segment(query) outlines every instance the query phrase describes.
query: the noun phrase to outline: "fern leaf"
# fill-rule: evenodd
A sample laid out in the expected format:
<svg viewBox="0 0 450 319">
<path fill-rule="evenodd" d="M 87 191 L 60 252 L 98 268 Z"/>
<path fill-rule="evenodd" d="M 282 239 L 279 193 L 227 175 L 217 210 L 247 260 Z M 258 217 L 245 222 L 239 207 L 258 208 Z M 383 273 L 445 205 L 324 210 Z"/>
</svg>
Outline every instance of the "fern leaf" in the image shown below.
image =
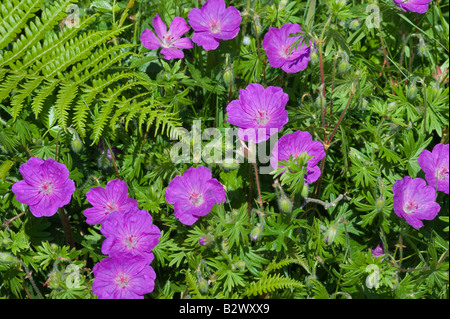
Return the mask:
<svg viewBox="0 0 450 319">
<path fill-rule="evenodd" d="M 250 283 L 250 285 L 245 289 L 244 294 L 248 296 L 255 295 L 260 295 L 274 291 L 279 289 L 296 288 L 302 288 L 305 286 L 301 282 L 284 276 L 280 274 L 272 275 L 262 277 L 258 281 Z"/>
<path fill-rule="evenodd" d="M 57 118 L 59 123 L 65 131 L 68 126 L 68 122 L 67 124 L 69 114 L 68 113 L 71 104 L 77 93 L 78 87 L 76 83 L 62 83 L 59 91 L 57 95 L 57 99 L 54 106 L 55 114 Z"/>
<path fill-rule="evenodd" d="M 34 45 L 44 37 L 46 33 L 53 29 L 53 27 L 61 21 L 66 14 L 65 11 L 68 5 L 75 1 L 73 0 L 55 0 L 51 8 L 46 8 L 42 10 L 41 17 L 36 16 L 34 20 L 26 25 L 19 38 L 14 42 L 12 51 L 6 51 L 4 55 L 0 57 L 0 67 L 11 64 L 24 55 L 26 51 Z"/>
<path fill-rule="evenodd" d="M 31 107 L 36 119 L 37 119 L 39 114 L 41 111 L 45 100 L 54 90 L 59 83 L 59 81 L 57 80 L 53 80 L 48 82 L 50 83 L 46 85 L 41 87 L 33 99 Z"/>
<path fill-rule="evenodd" d="M 3 82 L 0 86 L 0 102 L 1 102 L 10 94 L 13 89 L 17 88 L 19 82 L 26 76 L 22 74 L 10 74 Z"/>
<path fill-rule="evenodd" d="M 95 97 L 98 91 L 92 90 L 80 96 L 77 103 L 74 108 L 74 113 L 73 120 L 74 126 L 80 136 L 80 137 L 84 138 L 86 135 L 86 120 L 89 110 L 90 112 L 89 106 Z"/>
<path fill-rule="evenodd" d="M 27 0 L 21 1 L 15 0 L 17 1 L 8 1 L 0 4 L 0 17 L 4 15 L 2 19 L 0 19 L 0 49 L 3 49 L 7 45 L 14 40 L 15 36 L 22 30 L 26 23 L 43 4 L 45 0 Z"/>
<path fill-rule="evenodd" d="M 34 79 L 30 78 L 23 84 L 21 89 L 19 89 L 17 94 L 13 95 L 11 99 L 12 110 L 11 111 L 14 121 L 20 113 L 23 107 L 24 100 L 28 97 L 32 95 L 33 90 L 37 88 L 43 80 L 43 78 L 42 77 L 38 77 Z"/>
</svg>

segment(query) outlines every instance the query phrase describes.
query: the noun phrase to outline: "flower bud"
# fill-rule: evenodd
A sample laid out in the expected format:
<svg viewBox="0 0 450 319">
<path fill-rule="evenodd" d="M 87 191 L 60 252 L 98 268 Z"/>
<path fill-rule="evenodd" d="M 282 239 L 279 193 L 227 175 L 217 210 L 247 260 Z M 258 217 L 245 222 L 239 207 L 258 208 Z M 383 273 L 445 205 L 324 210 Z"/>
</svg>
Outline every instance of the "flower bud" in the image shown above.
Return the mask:
<svg viewBox="0 0 450 319">
<path fill-rule="evenodd" d="M 342 59 L 340 63 L 338 65 L 338 72 L 341 73 L 346 73 L 349 69 L 350 66 L 348 60 L 346 59 Z"/>
<path fill-rule="evenodd" d="M 226 85 L 230 85 L 230 84 L 234 83 L 234 73 L 231 67 L 227 67 L 224 72 L 223 75 L 223 79 Z"/>
<path fill-rule="evenodd" d="M 284 196 L 283 197 L 279 199 L 279 206 L 281 211 L 285 213 L 287 213 L 291 212 L 292 204 L 290 199 Z"/>
<path fill-rule="evenodd" d="M 327 230 L 325 234 L 325 242 L 329 245 L 331 245 L 334 241 L 336 239 L 337 233 L 337 224 L 330 226 Z"/>
<path fill-rule="evenodd" d="M 319 95 L 316 100 L 316 103 L 319 108 L 324 108 L 326 104 L 326 100 L 325 95 L 324 97 L 322 93 L 319 93 Z"/>
<path fill-rule="evenodd" d="M 307 184 L 304 184 L 301 192 L 301 196 L 304 198 L 307 198 L 309 193 L 309 188 Z"/>
<path fill-rule="evenodd" d="M 418 55 L 422 57 L 426 56 L 428 49 L 427 51 L 427 47 L 423 39 L 423 37 L 421 37 L 419 41 L 418 48 L 418 52 L 417 50 Z"/>
<path fill-rule="evenodd" d="M 360 21 L 357 19 L 355 19 L 351 21 L 349 25 L 349 27 L 351 30 L 355 30 L 358 29 L 359 25 L 360 27 Z"/>
<path fill-rule="evenodd" d="M 209 289 L 209 285 L 207 280 L 200 276 L 199 275 L 198 282 L 198 286 L 199 290 L 202 295 L 206 295 L 207 294 Z"/>
<path fill-rule="evenodd" d="M 14 256 L 8 253 L 0 252 L 0 263 L 4 263 L 8 264 L 16 262 L 16 260 Z"/>
<path fill-rule="evenodd" d="M 366 267 L 365 271 L 371 273 L 367 276 L 366 280 L 366 284 L 367 288 L 371 289 L 372 288 L 378 289 L 379 288 L 380 274 L 379 268 L 378 266 L 374 264 L 371 264 Z"/>
<path fill-rule="evenodd" d="M 258 240 L 261 236 L 262 232 L 262 227 L 260 226 L 255 226 L 250 233 L 250 239 L 254 241 Z"/>
<path fill-rule="evenodd" d="M 75 153 L 79 153 L 82 149 L 83 148 L 83 144 L 81 140 L 77 137 L 74 137 L 71 143 L 71 147 L 72 149 Z"/>
<path fill-rule="evenodd" d="M 310 60 L 312 64 L 317 64 L 319 61 L 319 56 L 316 50 L 313 48 L 311 51 L 310 56 Z"/>
<path fill-rule="evenodd" d="M 244 36 L 242 42 L 243 45 L 246 46 L 251 44 L 251 40 L 249 36 Z"/>
<path fill-rule="evenodd" d="M 375 203 L 375 207 L 379 213 L 380 212 L 383 210 L 383 209 L 385 205 L 385 199 L 382 197 L 380 197 L 380 199 L 379 197 Z"/>
<path fill-rule="evenodd" d="M 407 90 L 406 95 L 409 100 L 413 100 L 416 99 L 417 95 L 417 91 L 418 91 L 416 86 L 414 82 L 409 86 L 408 85 L 406 92 Z"/>
<path fill-rule="evenodd" d="M 203 236 L 199 239 L 199 244 L 202 245 L 207 246 L 211 243 L 212 243 L 214 239 L 212 235 L 208 234 L 207 234 Z"/>
</svg>

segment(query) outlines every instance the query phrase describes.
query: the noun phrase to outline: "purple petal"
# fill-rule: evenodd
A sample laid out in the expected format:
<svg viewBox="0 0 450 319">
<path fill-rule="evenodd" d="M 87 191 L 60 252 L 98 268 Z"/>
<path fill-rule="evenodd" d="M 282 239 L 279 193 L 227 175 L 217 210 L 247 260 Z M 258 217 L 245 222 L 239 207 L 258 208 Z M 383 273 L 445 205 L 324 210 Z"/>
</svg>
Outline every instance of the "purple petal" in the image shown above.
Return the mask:
<svg viewBox="0 0 450 319">
<path fill-rule="evenodd" d="M 189 23 L 193 29 L 197 32 L 205 32 L 209 31 L 209 25 L 202 13 L 200 9 L 196 8 L 192 8 L 188 15 Z"/>
<path fill-rule="evenodd" d="M 172 48 L 163 48 L 160 53 L 164 55 L 164 59 L 168 60 L 175 59 L 180 59 L 184 57 L 184 55 L 183 51 L 178 49 Z"/>
<path fill-rule="evenodd" d="M 170 34 L 172 38 L 178 39 L 179 38 L 187 32 L 188 32 L 190 28 L 187 24 L 184 18 L 179 17 L 175 17 L 172 21 L 172 22 L 169 29 L 169 34 Z"/>
<path fill-rule="evenodd" d="M 159 39 L 163 39 L 166 36 L 167 30 L 166 24 L 164 23 L 159 15 L 160 14 L 156 14 L 152 21 L 152 24 L 156 33 L 156 34 Z"/>
<path fill-rule="evenodd" d="M 161 45 L 160 41 L 151 30 L 147 29 L 145 29 L 142 33 L 140 37 L 141 42 L 144 47 L 151 50 L 158 49 Z"/>
<path fill-rule="evenodd" d="M 189 38 L 185 37 L 183 38 L 181 38 L 172 43 L 172 46 L 179 49 L 191 49 L 193 48 L 193 44 L 191 40 Z"/>
<path fill-rule="evenodd" d="M 213 37 L 209 35 L 205 32 L 194 32 L 193 36 L 192 37 L 192 41 L 198 45 L 203 47 L 206 51 L 213 50 L 214 50 L 219 46 L 220 42 Z"/>
</svg>

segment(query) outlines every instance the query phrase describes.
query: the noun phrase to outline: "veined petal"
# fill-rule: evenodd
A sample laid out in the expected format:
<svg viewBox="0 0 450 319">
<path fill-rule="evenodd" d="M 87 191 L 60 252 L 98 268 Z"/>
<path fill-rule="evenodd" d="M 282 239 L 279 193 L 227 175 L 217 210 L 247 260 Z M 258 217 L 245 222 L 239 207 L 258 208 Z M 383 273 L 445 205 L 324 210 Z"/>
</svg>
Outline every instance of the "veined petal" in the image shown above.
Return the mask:
<svg viewBox="0 0 450 319">
<path fill-rule="evenodd" d="M 164 55 L 164 59 L 168 60 L 175 59 L 179 59 L 184 58 L 184 54 L 182 50 L 177 49 L 173 48 L 163 48 L 160 53 Z"/>
<path fill-rule="evenodd" d="M 151 50 L 158 49 L 161 45 L 160 41 L 151 30 L 147 29 L 145 29 L 142 33 L 140 37 L 141 42 L 144 47 Z"/>
<path fill-rule="evenodd" d="M 159 39 L 163 39 L 166 36 L 167 30 L 166 24 L 164 23 L 159 15 L 160 14 L 156 14 L 154 18 L 152 20 L 152 24 L 157 35 Z"/>
<path fill-rule="evenodd" d="M 184 18 L 179 17 L 175 17 L 172 21 L 172 22 L 169 28 L 169 32 L 168 33 L 170 34 L 171 38 L 177 39 L 179 38 L 187 32 L 188 32 L 190 28 L 187 24 Z"/>
</svg>

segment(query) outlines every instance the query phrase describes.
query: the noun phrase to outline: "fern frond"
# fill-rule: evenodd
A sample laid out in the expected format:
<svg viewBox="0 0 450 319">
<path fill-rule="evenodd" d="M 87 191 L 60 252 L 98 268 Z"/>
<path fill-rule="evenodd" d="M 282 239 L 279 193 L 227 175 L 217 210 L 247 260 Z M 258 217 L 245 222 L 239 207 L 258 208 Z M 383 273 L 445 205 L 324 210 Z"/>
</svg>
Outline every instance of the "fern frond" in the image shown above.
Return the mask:
<svg viewBox="0 0 450 319">
<path fill-rule="evenodd" d="M 279 289 L 296 288 L 304 288 L 304 285 L 300 282 L 296 280 L 286 277 L 280 274 L 272 275 L 262 277 L 258 281 L 250 283 L 250 285 L 246 287 L 245 292 L 244 290 L 244 295 L 248 296 L 255 295 L 260 295 L 274 291 Z"/>
<path fill-rule="evenodd" d="M 34 21 L 29 22 L 24 28 L 19 38 L 14 42 L 12 51 L 6 51 L 4 55 L 0 57 L 0 67 L 7 65 L 10 65 L 25 54 L 27 50 L 28 50 L 39 41 L 44 38 L 45 34 L 48 32 L 63 19 L 66 14 L 65 11 L 68 5 L 75 1 L 73 0 L 55 0 L 51 8 L 47 8 L 43 9 L 40 18 L 36 16 L 35 17 Z"/>
<path fill-rule="evenodd" d="M 90 111 L 89 106 L 95 97 L 97 93 L 94 89 L 80 96 L 76 105 L 74 114 L 73 119 L 74 126 L 80 136 L 80 137 L 84 138 L 86 135 L 86 119 L 89 112 Z"/>
<path fill-rule="evenodd" d="M 31 107 L 36 119 L 37 119 L 39 114 L 41 111 L 45 100 L 55 89 L 59 83 L 61 81 L 57 80 L 52 80 L 50 81 L 46 81 L 49 83 L 41 87 L 33 99 Z"/>
<path fill-rule="evenodd" d="M 65 28 L 59 33 L 53 31 L 53 30 L 47 33 L 42 42 L 37 42 L 29 51 L 28 49 L 22 60 L 16 61 L 12 68 L 18 71 L 25 71 L 31 74 L 38 74 L 42 66 L 43 62 L 47 60 L 49 56 L 53 56 L 57 52 L 59 52 L 59 48 L 63 46 L 67 41 L 75 36 L 79 31 L 79 29 L 85 27 L 95 19 L 96 15 L 93 15 L 86 19 L 81 20 L 79 28 Z"/>
<path fill-rule="evenodd" d="M 72 102 L 75 97 L 77 93 L 78 87 L 75 82 L 62 82 L 60 88 L 60 89 L 57 95 L 57 99 L 54 105 L 55 114 L 58 120 L 58 122 L 65 131 L 69 125 L 67 123 L 69 114 L 68 111 Z"/>
<path fill-rule="evenodd" d="M 17 88 L 19 82 L 26 76 L 22 74 L 10 74 L 0 85 L 0 103 L 10 94 L 13 89 Z"/>
<path fill-rule="evenodd" d="M 285 266 L 295 263 L 297 264 L 301 264 L 301 262 L 297 259 L 292 258 L 288 258 L 277 262 L 277 261 L 274 260 L 268 264 L 264 271 L 261 272 L 261 276 L 263 277 L 268 275 L 271 271 L 280 269 Z"/>
<path fill-rule="evenodd" d="M 23 29 L 26 23 L 43 4 L 45 0 L 16 0 L 12 1 L 8 0 L 0 4 L 0 49 L 2 49 L 7 45 L 14 40 L 15 36 Z"/>
<path fill-rule="evenodd" d="M 191 294 L 198 298 L 203 298 L 200 292 L 197 282 L 197 280 L 190 270 L 187 270 L 185 276 L 187 287 Z"/>
<path fill-rule="evenodd" d="M 26 82 L 24 82 L 26 83 L 21 85 L 21 89 L 18 90 L 17 94 L 13 95 L 11 99 L 12 110 L 11 112 L 14 120 L 15 120 L 21 111 L 23 107 L 24 102 L 27 97 L 31 96 L 32 92 L 38 87 L 43 80 L 43 78 L 41 77 L 37 77 L 35 78 L 28 78 Z"/>
</svg>

